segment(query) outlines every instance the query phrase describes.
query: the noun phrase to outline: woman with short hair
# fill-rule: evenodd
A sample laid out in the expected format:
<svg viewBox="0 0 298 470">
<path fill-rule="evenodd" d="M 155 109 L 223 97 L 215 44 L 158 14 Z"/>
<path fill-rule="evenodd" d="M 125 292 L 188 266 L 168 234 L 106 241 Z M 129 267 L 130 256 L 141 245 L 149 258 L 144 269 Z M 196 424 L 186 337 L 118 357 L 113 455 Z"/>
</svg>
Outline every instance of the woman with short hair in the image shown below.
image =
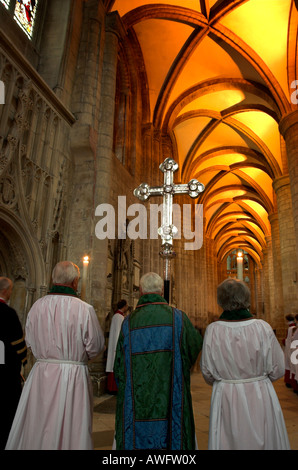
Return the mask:
<svg viewBox="0 0 298 470">
<path fill-rule="evenodd" d="M 222 282 L 217 289 L 217 302 L 224 310 L 218 321 L 211 324 L 207 327 L 204 338 L 201 362 L 201 368 L 203 376 L 206 382 L 213 386 L 210 413 L 209 440 L 208 449 L 213 450 L 278 450 L 290 448 L 288 437 L 281 408 L 272 382 L 284 376 L 284 354 L 270 325 L 263 320 L 254 318 L 249 311 L 250 301 L 250 292 L 248 287 L 244 282 L 230 278 Z"/>
</svg>

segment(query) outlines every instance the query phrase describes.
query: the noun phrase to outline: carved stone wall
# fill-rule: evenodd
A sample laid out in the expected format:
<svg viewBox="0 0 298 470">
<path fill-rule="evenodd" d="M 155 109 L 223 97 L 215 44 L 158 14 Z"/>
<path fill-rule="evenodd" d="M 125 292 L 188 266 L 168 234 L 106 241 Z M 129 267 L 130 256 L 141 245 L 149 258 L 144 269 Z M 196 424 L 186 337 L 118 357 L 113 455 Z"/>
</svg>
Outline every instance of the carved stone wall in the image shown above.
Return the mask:
<svg viewBox="0 0 298 470">
<path fill-rule="evenodd" d="M 69 173 L 71 168 L 67 143 L 70 126 L 74 120 L 71 114 L 58 103 L 54 94 L 37 75 L 5 36 L 1 34 L 3 47 L 0 51 L 0 77 L 5 86 L 5 104 L 0 109 L 0 274 L 8 276 L 14 281 L 15 287 L 10 303 L 15 307 L 24 326 L 28 311 L 35 300 L 46 293 L 50 282 L 50 272 L 53 262 L 53 254 L 57 255 L 56 243 L 57 237 L 60 242 L 59 251 L 63 246 L 63 239 L 65 235 L 66 209 L 69 186 Z"/>
</svg>

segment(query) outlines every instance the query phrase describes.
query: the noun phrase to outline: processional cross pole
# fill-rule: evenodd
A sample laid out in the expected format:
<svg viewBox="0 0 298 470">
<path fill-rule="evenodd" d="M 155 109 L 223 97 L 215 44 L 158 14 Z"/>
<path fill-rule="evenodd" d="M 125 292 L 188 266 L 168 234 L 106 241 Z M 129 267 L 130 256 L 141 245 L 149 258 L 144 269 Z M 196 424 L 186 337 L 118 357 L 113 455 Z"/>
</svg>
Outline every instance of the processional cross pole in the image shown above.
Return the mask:
<svg viewBox="0 0 298 470">
<path fill-rule="evenodd" d="M 173 250 L 173 238 L 178 233 L 178 229 L 173 224 L 173 197 L 177 194 L 187 194 L 192 198 L 197 198 L 200 193 L 205 189 L 204 185 L 194 178 L 188 184 L 174 184 L 174 174 L 179 168 L 178 164 L 171 158 L 167 158 L 158 168 L 164 173 L 164 182 L 163 186 L 157 187 L 151 187 L 146 183 L 142 183 L 139 187 L 134 190 L 134 195 L 142 201 L 147 201 L 151 196 L 163 196 L 162 225 L 158 230 L 158 233 L 162 240 L 160 255 L 164 260 L 164 297 L 169 303 L 170 289 L 170 260 L 177 255 Z"/>
</svg>

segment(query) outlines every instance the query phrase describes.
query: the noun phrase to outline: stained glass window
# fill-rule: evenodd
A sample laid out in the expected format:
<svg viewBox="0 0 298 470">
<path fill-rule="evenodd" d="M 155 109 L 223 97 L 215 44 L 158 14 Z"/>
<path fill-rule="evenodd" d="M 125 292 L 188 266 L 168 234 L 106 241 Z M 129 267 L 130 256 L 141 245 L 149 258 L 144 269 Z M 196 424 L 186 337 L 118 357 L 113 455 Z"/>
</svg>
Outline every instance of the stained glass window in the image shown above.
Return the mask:
<svg viewBox="0 0 298 470">
<path fill-rule="evenodd" d="M 32 35 L 38 0 L 17 0 L 16 2 L 14 14 L 14 18 L 17 22 L 22 28 L 30 39 Z"/>
<path fill-rule="evenodd" d="M 9 7 L 10 0 L 0 0 L 3 5 L 8 9 Z"/>
</svg>

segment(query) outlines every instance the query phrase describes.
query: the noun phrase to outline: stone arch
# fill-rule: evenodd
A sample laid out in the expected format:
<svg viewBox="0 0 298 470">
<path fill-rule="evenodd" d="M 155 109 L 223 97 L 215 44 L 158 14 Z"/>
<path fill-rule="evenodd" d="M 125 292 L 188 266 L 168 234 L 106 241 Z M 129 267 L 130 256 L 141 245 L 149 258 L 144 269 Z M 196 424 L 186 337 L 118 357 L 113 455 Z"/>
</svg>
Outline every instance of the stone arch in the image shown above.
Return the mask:
<svg viewBox="0 0 298 470">
<path fill-rule="evenodd" d="M 17 216 L 4 208 L 0 208 L 0 224 L 1 228 L 0 239 L 0 274 L 11 278 L 14 283 L 14 290 L 11 299 L 11 304 L 17 311 L 23 326 L 25 325 L 26 317 L 28 312 L 34 301 L 44 293 L 46 284 L 45 267 L 39 247 L 33 236 L 29 232 Z"/>
</svg>

